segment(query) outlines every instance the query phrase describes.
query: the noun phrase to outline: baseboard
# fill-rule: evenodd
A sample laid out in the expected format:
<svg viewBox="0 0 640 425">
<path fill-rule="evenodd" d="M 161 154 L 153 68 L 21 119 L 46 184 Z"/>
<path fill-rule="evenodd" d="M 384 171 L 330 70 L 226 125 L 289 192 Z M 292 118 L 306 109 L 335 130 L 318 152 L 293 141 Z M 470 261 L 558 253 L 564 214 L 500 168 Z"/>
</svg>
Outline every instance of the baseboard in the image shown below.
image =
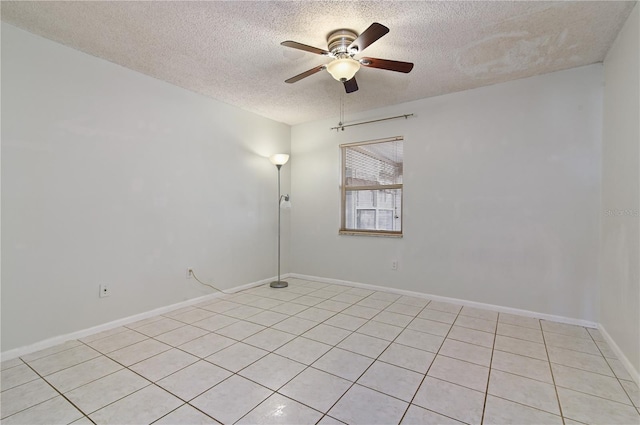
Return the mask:
<svg viewBox="0 0 640 425">
<path fill-rule="evenodd" d="M 513 314 L 541 319 L 593 328 L 597 328 L 599 324 L 590 321 L 542 313 L 526 310 L 502 306 L 471 301 L 417 292 L 362 283 L 322 277 L 291 273 L 290 276 L 296 278 L 334 284 L 344 285 L 366 289 L 433 300 L 453 303 L 465 306 L 480 308 L 503 313 Z"/>
<path fill-rule="evenodd" d="M 598 324 L 598 329 L 602 335 L 609 346 L 614 352 L 634 381 L 640 386 L 640 371 L 636 370 L 633 365 L 625 355 L 606 330 L 602 324 Z"/>
<path fill-rule="evenodd" d="M 0 353 L 0 360 L 4 361 L 35 352 L 72 340 L 83 338 L 90 335 L 125 325 L 174 310 L 217 298 L 224 294 L 220 292 L 213 293 L 144 312 L 85 329 L 54 337 L 25 346 L 13 349 Z M 235 287 L 225 290 L 226 293 L 234 293 L 270 282 L 276 278 L 275 276 Z M 283 278 L 289 277 L 289 273 L 281 276 Z"/>
</svg>

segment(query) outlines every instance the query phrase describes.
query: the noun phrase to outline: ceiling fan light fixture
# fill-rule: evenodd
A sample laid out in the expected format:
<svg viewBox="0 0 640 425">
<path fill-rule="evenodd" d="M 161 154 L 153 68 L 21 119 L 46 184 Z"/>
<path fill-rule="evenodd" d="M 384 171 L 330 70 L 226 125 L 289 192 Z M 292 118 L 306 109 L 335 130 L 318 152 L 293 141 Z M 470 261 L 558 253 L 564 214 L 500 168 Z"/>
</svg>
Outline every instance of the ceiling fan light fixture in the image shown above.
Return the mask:
<svg viewBox="0 0 640 425">
<path fill-rule="evenodd" d="M 360 63 L 357 61 L 349 57 L 350 58 L 344 58 L 336 59 L 326 65 L 327 71 L 331 74 L 333 78 L 339 81 L 344 82 L 351 80 L 360 68 Z"/>
</svg>

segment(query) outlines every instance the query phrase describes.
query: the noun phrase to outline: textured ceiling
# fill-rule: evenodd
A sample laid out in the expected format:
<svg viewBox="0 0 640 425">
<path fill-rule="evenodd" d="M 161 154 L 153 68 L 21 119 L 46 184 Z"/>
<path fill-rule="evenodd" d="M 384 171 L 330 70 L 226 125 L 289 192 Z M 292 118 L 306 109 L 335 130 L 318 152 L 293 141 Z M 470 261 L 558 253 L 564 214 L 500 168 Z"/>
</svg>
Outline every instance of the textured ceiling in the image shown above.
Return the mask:
<svg viewBox="0 0 640 425">
<path fill-rule="evenodd" d="M 344 96 L 346 119 L 349 113 L 477 87 L 602 61 L 635 2 L 483 2 L 407 2 L 403 1 L 331 2 L 302 1 L 214 2 L 56 2 L 2 1 L 2 20 L 74 48 L 140 72 L 284 123 L 294 124 L 339 114 L 340 98 Z M 326 35 L 341 27 L 363 32 L 373 22 L 379 22 L 390 28 L 390 32 L 364 51 L 364 56 L 413 62 L 415 66 L 410 75 L 364 67 L 356 74 L 360 91 L 345 96 L 343 87 L 324 70 L 294 84 L 283 83 L 286 79 L 330 60 L 325 57 L 281 46 L 280 41 L 291 40 L 326 49 Z"/>
</svg>

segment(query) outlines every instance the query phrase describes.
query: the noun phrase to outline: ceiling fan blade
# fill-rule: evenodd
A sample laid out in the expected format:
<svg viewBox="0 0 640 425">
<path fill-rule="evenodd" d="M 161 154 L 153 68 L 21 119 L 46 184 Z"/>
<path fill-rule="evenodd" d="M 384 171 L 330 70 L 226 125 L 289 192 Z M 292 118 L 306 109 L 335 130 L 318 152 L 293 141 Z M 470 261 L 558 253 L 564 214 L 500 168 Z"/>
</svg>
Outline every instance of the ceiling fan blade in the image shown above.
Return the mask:
<svg viewBox="0 0 640 425">
<path fill-rule="evenodd" d="M 374 58 L 365 57 L 365 58 L 360 59 L 360 63 L 364 66 L 375 68 L 388 70 L 405 73 L 409 73 L 412 69 L 414 65 L 413 63 L 397 61 Z"/>
<path fill-rule="evenodd" d="M 284 81 L 287 83 L 294 83 L 300 80 L 316 73 L 324 69 L 325 69 L 325 65 L 321 65 L 317 67 L 316 67 L 297 75 L 286 80 Z"/>
<path fill-rule="evenodd" d="M 346 93 L 350 93 L 354 92 L 358 90 L 358 86 L 355 77 L 353 77 L 353 78 L 343 83 L 345 88 Z"/>
<path fill-rule="evenodd" d="M 325 50 L 293 41 L 285 41 L 281 43 L 281 45 L 292 48 L 302 50 L 304 51 L 321 55 L 330 56 L 331 54 L 330 52 Z"/>
<path fill-rule="evenodd" d="M 348 49 L 357 48 L 358 52 L 362 52 L 366 48 L 385 35 L 389 32 L 389 28 L 381 24 L 374 22 L 362 33 L 352 42 Z"/>
</svg>

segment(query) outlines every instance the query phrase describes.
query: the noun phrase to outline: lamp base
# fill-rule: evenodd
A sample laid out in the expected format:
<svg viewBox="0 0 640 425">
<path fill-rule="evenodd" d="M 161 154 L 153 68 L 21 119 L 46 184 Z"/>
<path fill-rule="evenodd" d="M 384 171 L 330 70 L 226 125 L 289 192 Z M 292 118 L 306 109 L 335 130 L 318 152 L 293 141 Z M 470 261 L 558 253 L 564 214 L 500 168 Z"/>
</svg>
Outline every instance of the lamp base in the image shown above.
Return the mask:
<svg viewBox="0 0 640 425">
<path fill-rule="evenodd" d="M 270 287 L 275 288 L 283 288 L 288 287 L 288 282 L 284 281 L 273 281 L 270 283 Z"/>
</svg>

